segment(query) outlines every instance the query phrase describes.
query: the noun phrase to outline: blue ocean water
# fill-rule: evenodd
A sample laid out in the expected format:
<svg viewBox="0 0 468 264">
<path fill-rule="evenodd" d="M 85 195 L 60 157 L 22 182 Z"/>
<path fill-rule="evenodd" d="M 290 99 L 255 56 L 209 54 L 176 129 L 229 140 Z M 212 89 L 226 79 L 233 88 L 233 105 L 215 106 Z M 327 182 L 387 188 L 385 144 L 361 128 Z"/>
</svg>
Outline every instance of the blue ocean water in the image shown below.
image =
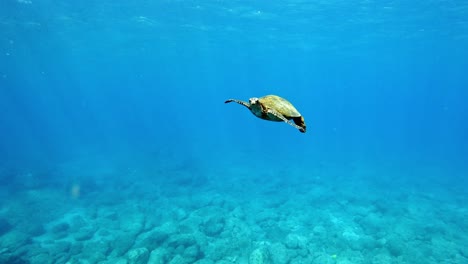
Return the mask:
<svg viewBox="0 0 468 264">
<path fill-rule="evenodd" d="M 94 1 L 0 0 L 0 263 L 258 263 L 468 263 L 468 76 L 468 2 L 442 0 L 422 1 L 245 1 Z M 305 134 L 284 123 L 260 120 L 241 105 L 223 103 L 230 98 L 245 100 L 274 93 L 289 100 L 303 116 L 308 127 Z"/>
</svg>

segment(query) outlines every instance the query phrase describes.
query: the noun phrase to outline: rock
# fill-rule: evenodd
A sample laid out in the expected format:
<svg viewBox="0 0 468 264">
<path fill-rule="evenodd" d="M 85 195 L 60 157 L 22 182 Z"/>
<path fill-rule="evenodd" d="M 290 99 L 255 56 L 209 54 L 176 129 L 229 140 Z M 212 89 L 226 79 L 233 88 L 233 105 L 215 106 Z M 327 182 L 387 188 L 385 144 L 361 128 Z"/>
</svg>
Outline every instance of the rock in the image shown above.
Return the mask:
<svg viewBox="0 0 468 264">
<path fill-rule="evenodd" d="M 0 218 L 0 236 L 8 232 L 12 229 L 12 225 L 5 219 L 4 218 Z"/>
<path fill-rule="evenodd" d="M 51 256 L 48 254 L 43 253 L 31 257 L 28 263 L 35 264 L 51 263 L 50 260 L 51 260 Z M 11 262 L 14 263 L 16 262 Z M 21 263 L 20 261 L 19 263 Z"/>
<path fill-rule="evenodd" d="M 459 250 L 460 255 L 467 259 L 468 259 L 468 247 L 460 247 Z"/>
<path fill-rule="evenodd" d="M 98 236 L 104 237 L 108 237 L 112 235 L 112 234 L 109 230 L 105 229 L 100 229 L 97 233 Z"/>
<path fill-rule="evenodd" d="M 229 260 L 225 260 L 224 259 L 220 260 L 216 261 L 216 263 L 214 264 L 232 264 L 236 262 L 234 262 Z M 244 261 L 243 263 L 245 263 Z"/>
<path fill-rule="evenodd" d="M 180 208 L 174 208 L 171 213 L 170 216 L 171 214 L 172 219 L 176 220 L 175 221 L 180 223 L 183 220 L 188 216 L 188 214 L 184 209 Z"/>
<path fill-rule="evenodd" d="M 32 260 L 25 257 L 19 256 L 15 254 L 13 254 L 7 250 L 3 249 L 0 249 L 0 263 L 10 264 L 19 263 L 31 263 Z"/>
<path fill-rule="evenodd" d="M 145 215 L 141 213 L 135 212 L 133 212 L 127 216 L 130 216 L 120 219 L 120 230 L 131 233 L 136 235 L 141 233 L 142 232 L 145 225 Z"/>
<path fill-rule="evenodd" d="M 384 221 L 383 217 L 380 216 L 374 213 L 369 213 L 369 214 L 362 218 L 359 222 L 360 225 L 366 234 L 371 235 L 375 234 L 379 232 L 383 229 L 384 229 L 386 225 Z"/>
<path fill-rule="evenodd" d="M 293 236 L 289 235 L 288 235 L 285 242 L 287 248 L 291 249 L 295 249 L 299 248 L 299 244 L 297 238 Z"/>
<path fill-rule="evenodd" d="M 193 263 L 196 264 L 214 264 L 214 262 L 212 260 L 208 259 L 203 259 L 199 260 Z"/>
<path fill-rule="evenodd" d="M 149 253 L 148 249 L 144 248 L 137 248 L 129 251 L 127 254 L 128 263 L 131 264 L 147 264 L 149 257 Z"/>
<path fill-rule="evenodd" d="M 128 260 L 127 259 L 119 258 L 110 258 L 110 259 L 108 258 L 107 260 L 99 262 L 98 264 L 128 264 Z M 71 263 L 65 263 L 68 264 L 73 264 Z"/>
<path fill-rule="evenodd" d="M 233 251 L 228 242 L 224 241 L 225 240 L 221 240 L 216 243 L 213 243 L 201 250 L 205 253 L 206 257 L 214 261 L 216 261 L 220 260 L 224 257 L 232 253 L 232 251 Z"/>
<path fill-rule="evenodd" d="M 313 232 L 314 236 L 320 237 L 321 238 L 325 238 L 326 236 L 326 230 L 323 226 L 319 225 L 313 228 Z"/>
<path fill-rule="evenodd" d="M 86 226 L 86 222 L 82 216 L 78 215 L 77 215 L 73 217 L 70 222 L 70 231 L 73 232 L 77 232 L 82 228 Z"/>
<path fill-rule="evenodd" d="M 23 251 L 24 251 L 27 257 L 29 257 L 41 254 L 47 254 L 49 253 L 49 249 L 40 245 L 39 243 L 33 243 L 31 244 L 23 246 L 25 247 L 18 248 L 18 250 L 14 252 Z M 0 252 L 0 256 L 2 253 L 3 252 Z M 1 263 L 3 263 L 4 262 L 0 262 Z"/>
<path fill-rule="evenodd" d="M 286 239 L 285 244 L 287 248 L 292 249 L 304 248 L 306 243 L 306 238 L 295 234 L 289 234 Z"/>
<path fill-rule="evenodd" d="M 83 248 L 83 244 L 80 242 L 74 242 L 74 244 L 73 242 L 69 251 L 70 255 L 76 255 L 81 253 Z"/>
<path fill-rule="evenodd" d="M 379 264 L 392 263 L 392 260 L 390 256 L 386 254 L 378 254 L 374 256 L 370 259 L 371 263 Z"/>
<path fill-rule="evenodd" d="M 313 263 L 334 264 L 336 263 L 336 257 L 333 256 L 335 255 L 329 255 L 325 253 L 319 253 L 318 256 L 316 256 Z M 369 262 L 372 263 L 374 262 Z"/>
<path fill-rule="evenodd" d="M 373 237 L 372 236 L 364 235 L 361 239 L 358 247 L 351 247 L 355 250 L 358 248 L 359 248 L 362 250 L 373 250 L 381 247 L 378 242 L 377 240 L 373 239 Z M 355 249 L 353 248 L 357 248 Z"/>
<path fill-rule="evenodd" d="M 68 253 L 71 247 L 71 243 L 69 242 L 64 241 L 60 241 L 55 243 L 54 243 L 52 247 L 49 249 L 49 253 L 52 255 L 58 255 L 62 253 Z"/>
<path fill-rule="evenodd" d="M 107 254 L 109 250 L 109 242 L 105 241 L 89 241 L 85 243 L 84 242 L 83 250 L 81 254 L 73 256 L 72 258 L 78 257 L 86 260 L 90 263 L 96 263 L 107 259 Z"/>
<path fill-rule="evenodd" d="M 172 221 L 168 221 L 161 225 L 158 229 L 159 230 L 162 232 L 167 234 L 170 235 L 178 233 L 178 224 Z"/>
<path fill-rule="evenodd" d="M 193 245 L 188 247 L 184 250 L 183 255 L 186 259 L 190 260 L 191 264 L 192 263 L 200 257 L 200 251 L 198 245 Z"/>
<path fill-rule="evenodd" d="M 196 241 L 194 236 L 189 234 L 182 234 L 180 235 L 175 235 L 170 237 L 169 240 L 169 245 L 175 248 L 176 248 L 179 246 L 188 247 L 196 244 Z"/>
<path fill-rule="evenodd" d="M 249 264 L 264 264 L 269 263 L 268 258 L 268 254 L 265 249 L 257 248 L 250 254 L 249 260 Z"/>
<path fill-rule="evenodd" d="M 136 247 L 145 247 L 151 249 L 155 249 L 161 246 L 161 245 L 169 236 L 168 234 L 162 231 L 158 230 L 154 230 L 149 232 L 142 234 L 139 238 L 137 242 L 135 242 Z"/>
<path fill-rule="evenodd" d="M 43 225 L 38 223 L 31 223 L 27 225 L 22 225 L 21 227 L 17 226 L 20 230 L 22 230 L 26 233 L 30 234 L 32 236 L 38 236 L 42 235 L 46 233 L 46 231 Z"/>
<path fill-rule="evenodd" d="M 309 254 L 310 253 L 307 247 L 301 247 L 301 248 L 297 250 L 297 253 L 298 255 L 303 257 L 306 258 Z M 307 261 L 304 263 L 308 263 Z"/>
<path fill-rule="evenodd" d="M 315 262 L 313 259 L 301 257 L 297 257 L 292 260 L 291 260 L 289 264 L 296 264 L 313 263 L 319 263 L 317 262 Z M 330 262 L 319 262 L 321 263 L 331 263 L 335 264 L 334 260 L 333 262 L 332 260 L 334 259 L 330 259 Z"/>
<path fill-rule="evenodd" d="M 128 260 L 126 259 L 121 258 L 119 259 L 115 262 L 109 263 L 110 264 L 128 264 Z"/>
<path fill-rule="evenodd" d="M 97 255 L 83 257 L 83 256 L 80 255 L 71 257 L 68 263 L 73 264 L 93 264 L 108 260 L 107 259 L 107 256 L 100 254 L 95 254 Z"/>
<path fill-rule="evenodd" d="M 53 256 L 54 256 L 54 263 L 66 263 L 67 261 L 70 257 L 71 256 L 67 253 L 59 253 L 61 254 L 54 255 L 50 254 Z"/>
<path fill-rule="evenodd" d="M 336 264 L 353 264 L 357 262 L 353 262 L 347 259 L 341 259 L 337 260 Z"/>
<path fill-rule="evenodd" d="M 167 251 L 165 249 L 161 248 L 154 249 L 156 250 L 151 251 L 148 262 L 147 264 L 165 264 L 166 262 Z"/>
<path fill-rule="evenodd" d="M 183 255 L 185 248 L 183 245 L 180 245 L 176 247 L 171 254 L 174 254 L 172 255 L 176 254 Z"/>
<path fill-rule="evenodd" d="M 387 240 L 386 246 L 390 254 L 394 256 L 395 257 L 401 256 L 403 252 L 405 247 L 403 246 L 405 245 L 404 241 L 399 240 L 395 237 L 392 237 Z"/>
<path fill-rule="evenodd" d="M 67 223 L 59 223 L 55 225 L 51 228 L 51 232 L 54 233 L 60 233 L 68 231 L 70 229 L 70 225 Z"/>
<path fill-rule="evenodd" d="M 113 241 L 111 242 L 112 248 L 114 248 L 111 254 L 111 256 L 121 256 L 125 254 L 132 247 L 135 242 L 135 238 L 133 234 L 123 233 L 124 234 L 117 235 Z"/>
<path fill-rule="evenodd" d="M 40 247 L 36 245 L 33 246 L 32 244 L 28 244 L 20 247 L 15 250 L 14 255 L 18 257 L 20 257 L 27 256 L 29 253 L 31 248 L 36 247 Z M 46 252 L 48 251 L 44 251 L 42 252 Z M 1 255 L 1 251 L 0 253 Z M 0 263 L 2 263 L 1 261 Z"/>
<path fill-rule="evenodd" d="M 86 258 L 79 258 L 80 260 L 79 264 L 82 264 L 84 259 L 84 261 L 87 261 L 83 263 L 90 263 L 90 264 L 99 262 L 107 259 L 107 256 L 102 254 L 103 253 L 97 253 L 91 256 L 86 256 Z"/>
<path fill-rule="evenodd" d="M 30 243 L 31 239 L 30 235 L 25 233 L 13 230 L 11 230 L 11 231 L 3 235 L 0 240 L 0 249 L 5 248 L 12 252 L 13 252 L 18 248 Z"/>
<path fill-rule="evenodd" d="M 181 256 L 180 255 L 176 255 L 169 263 L 170 264 L 190 264 L 190 262 L 186 260 Z"/>
<path fill-rule="evenodd" d="M 69 233 L 70 227 L 68 223 L 61 222 L 63 223 L 59 223 L 51 227 L 50 231 L 51 235 L 55 240 L 57 239 L 61 239 L 67 237 L 70 232 Z"/>
<path fill-rule="evenodd" d="M 75 240 L 80 241 L 89 240 L 94 236 L 95 230 L 94 228 L 88 227 L 86 228 L 82 228 L 76 233 L 74 235 Z"/>
<path fill-rule="evenodd" d="M 432 239 L 431 243 L 432 247 L 432 252 L 431 256 L 435 259 L 437 263 L 442 263 L 446 261 L 448 259 L 454 259 L 458 252 L 457 248 L 457 244 L 455 242 L 440 236 L 437 236 Z"/>
<path fill-rule="evenodd" d="M 281 243 L 276 243 L 272 245 L 271 246 L 269 250 L 271 259 L 274 264 L 276 264 L 289 263 L 290 259 L 290 257 L 288 254 L 286 247 Z"/>
<path fill-rule="evenodd" d="M 361 237 L 352 230 L 346 230 L 342 233 L 342 237 L 347 241 L 352 243 L 356 243 L 360 238 Z"/>
<path fill-rule="evenodd" d="M 105 259 L 108 254 L 110 250 L 109 243 L 108 241 L 89 241 L 85 243 L 84 244 L 82 252 L 82 255 L 89 257 L 90 259 L 94 259 L 101 260 Z M 103 259 L 100 258 L 102 257 Z"/>
<path fill-rule="evenodd" d="M 218 236 L 222 231 L 224 227 L 225 223 L 225 222 L 224 218 L 220 217 L 211 217 L 206 221 L 205 221 L 202 228 L 204 233 L 208 236 Z"/>
</svg>

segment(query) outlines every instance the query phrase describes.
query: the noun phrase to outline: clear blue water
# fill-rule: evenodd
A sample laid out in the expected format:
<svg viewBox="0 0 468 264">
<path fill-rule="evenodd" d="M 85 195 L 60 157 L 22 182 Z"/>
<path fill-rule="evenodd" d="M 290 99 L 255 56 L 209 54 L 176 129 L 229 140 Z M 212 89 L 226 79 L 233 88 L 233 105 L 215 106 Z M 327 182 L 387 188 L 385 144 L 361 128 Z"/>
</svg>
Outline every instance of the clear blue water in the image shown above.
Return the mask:
<svg viewBox="0 0 468 264">
<path fill-rule="evenodd" d="M 415 2 L 402 1 L 104 1 L 1 0 L 0 9 L 0 261 L 7 263 L 192 263 L 468 263 L 467 187 L 468 171 L 468 2 L 439 0 Z M 306 119 L 307 133 L 303 134 L 285 123 L 263 121 L 238 104 L 223 104 L 228 97 L 244 100 L 274 93 L 290 100 Z M 165 234 L 151 243 L 144 239 L 155 231 Z M 98 247 L 104 248 L 98 255 L 87 252 Z M 115 241 L 129 241 L 129 246 L 116 245 Z M 125 226 L 127 220 L 142 226 Z M 197 242 L 184 243 L 186 235 Z"/>
</svg>

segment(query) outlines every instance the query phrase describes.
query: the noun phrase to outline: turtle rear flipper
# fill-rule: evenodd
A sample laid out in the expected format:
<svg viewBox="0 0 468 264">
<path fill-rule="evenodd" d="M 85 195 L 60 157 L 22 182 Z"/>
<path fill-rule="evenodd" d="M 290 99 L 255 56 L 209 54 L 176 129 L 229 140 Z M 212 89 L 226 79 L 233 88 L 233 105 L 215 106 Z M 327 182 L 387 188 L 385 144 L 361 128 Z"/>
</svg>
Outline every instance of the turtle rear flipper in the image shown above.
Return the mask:
<svg viewBox="0 0 468 264">
<path fill-rule="evenodd" d="M 306 126 L 304 118 L 301 116 L 297 117 L 294 117 L 292 118 L 294 122 L 297 126 L 301 127 L 300 131 L 304 133 L 306 132 Z"/>
<path fill-rule="evenodd" d="M 227 103 L 235 102 L 242 105 L 246 107 L 250 110 L 251 108 L 249 103 L 239 100 L 235 99 L 229 99 L 224 102 Z"/>
<path fill-rule="evenodd" d="M 283 116 L 283 115 L 272 109 L 268 109 L 267 112 L 268 113 L 273 115 L 282 120 L 288 124 L 294 127 L 300 131 L 300 132 L 305 133 L 305 124 L 304 127 L 298 126 L 300 125 L 295 124 Z"/>
</svg>

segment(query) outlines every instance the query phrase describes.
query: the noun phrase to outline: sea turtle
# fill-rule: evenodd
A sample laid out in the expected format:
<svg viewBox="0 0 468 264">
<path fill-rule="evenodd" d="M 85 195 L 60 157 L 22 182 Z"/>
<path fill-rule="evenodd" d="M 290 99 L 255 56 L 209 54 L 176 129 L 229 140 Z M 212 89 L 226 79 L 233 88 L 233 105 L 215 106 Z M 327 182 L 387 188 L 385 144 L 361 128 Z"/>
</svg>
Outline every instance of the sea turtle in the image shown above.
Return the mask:
<svg viewBox="0 0 468 264">
<path fill-rule="evenodd" d="M 224 102 L 226 103 L 235 102 L 242 105 L 246 107 L 256 116 L 262 119 L 267 120 L 281 122 L 283 121 L 296 128 L 301 132 L 304 133 L 306 132 L 306 125 L 304 119 L 294 106 L 290 102 L 285 99 L 275 95 L 268 95 L 258 98 L 254 97 L 249 99 L 249 103 L 240 100 L 234 99 L 229 99 Z M 294 123 L 289 120 L 293 119 Z"/>
</svg>

